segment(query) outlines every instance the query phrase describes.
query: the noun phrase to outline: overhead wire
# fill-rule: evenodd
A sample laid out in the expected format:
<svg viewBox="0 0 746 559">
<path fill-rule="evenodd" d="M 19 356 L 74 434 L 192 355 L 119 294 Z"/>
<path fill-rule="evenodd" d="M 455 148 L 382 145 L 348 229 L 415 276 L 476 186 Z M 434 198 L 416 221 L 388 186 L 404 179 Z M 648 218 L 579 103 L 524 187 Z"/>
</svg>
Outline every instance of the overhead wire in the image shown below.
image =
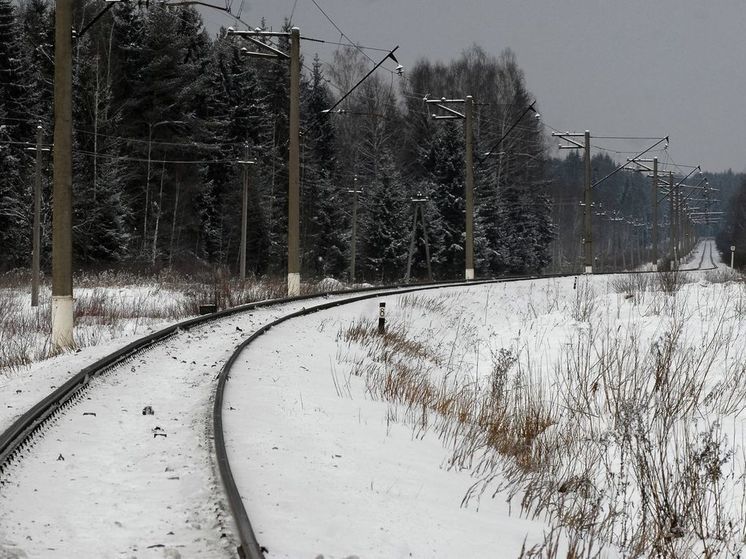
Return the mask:
<svg viewBox="0 0 746 559">
<path fill-rule="evenodd" d="M 372 63 L 376 63 L 367 53 L 356 45 L 342 30 L 331 18 L 318 3 L 317 0 L 312 0 L 312 2 L 331 24 L 340 34 L 343 37 L 355 48 Z"/>
</svg>

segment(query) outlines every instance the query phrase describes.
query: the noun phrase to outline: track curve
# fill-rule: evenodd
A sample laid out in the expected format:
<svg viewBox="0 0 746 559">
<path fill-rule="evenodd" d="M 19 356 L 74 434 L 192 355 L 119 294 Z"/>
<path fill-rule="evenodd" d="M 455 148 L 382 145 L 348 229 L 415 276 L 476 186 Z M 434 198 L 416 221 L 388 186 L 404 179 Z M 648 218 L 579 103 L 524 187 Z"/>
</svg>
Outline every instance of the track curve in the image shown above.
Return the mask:
<svg viewBox="0 0 746 559">
<path fill-rule="evenodd" d="M 177 443 L 181 434 L 202 426 L 197 423 L 184 425 L 182 417 L 181 429 L 170 429 L 161 422 L 180 418 L 162 419 L 168 410 L 168 405 L 161 402 L 160 406 L 155 406 L 158 422 L 164 427 L 163 438 L 153 442 L 156 433 L 150 434 L 151 422 L 147 423 L 147 433 L 144 425 L 150 419 L 140 415 L 140 407 L 156 397 L 145 400 L 139 397 L 118 403 L 117 390 L 123 382 L 131 382 L 131 377 L 155 379 L 160 371 L 155 370 L 149 374 L 138 370 L 147 359 L 144 350 L 151 350 L 157 353 L 166 353 L 161 359 L 178 359 L 184 369 L 191 369 L 191 373 L 206 374 L 208 363 L 189 364 L 193 357 L 179 354 L 179 339 L 185 339 L 197 349 L 200 344 L 206 346 L 204 329 L 210 330 L 212 324 L 241 315 L 247 317 L 260 312 L 270 312 L 276 315 L 288 313 L 287 305 L 295 305 L 298 310 L 315 298 L 322 300 L 326 299 L 326 304 L 336 304 L 338 299 L 346 299 L 353 296 L 361 297 L 363 292 L 373 297 L 382 290 L 378 287 L 354 292 L 341 292 L 320 294 L 297 298 L 275 300 L 249 304 L 209 316 L 192 319 L 173 325 L 136 341 L 83 369 L 17 419 L 0 437 L 0 484 L 5 487 L 4 491 L 11 491 L 18 483 L 27 467 L 17 470 L 22 459 L 38 455 L 40 449 L 47 454 L 45 459 L 34 458 L 34 462 L 40 462 L 45 469 L 35 466 L 34 475 L 29 472 L 23 480 L 27 486 L 36 487 L 42 476 L 51 473 L 49 484 L 63 483 L 83 477 L 73 472 L 73 467 L 84 460 L 82 456 L 71 458 L 66 447 L 59 439 L 42 436 L 51 428 L 67 430 L 69 435 L 72 423 L 77 423 L 73 435 L 83 435 L 89 439 L 96 438 L 96 443 L 102 443 L 108 451 L 117 441 L 106 441 L 110 436 L 100 425 L 106 420 L 114 421 L 113 425 L 125 423 L 128 429 L 127 436 L 134 434 L 138 437 L 138 443 L 143 443 L 143 436 L 150 437 L 151 444 L 166 444 L 165 435 L 169 445 L 174 439 Z M 94 386 L 97 391 L 108 390 L 109 398 L 116 401 L 108 410 L 93 404 L 90 397 L 86 398 L 87 391 Z M 168 463 L 161 467 L 157 481 L 162 483 L 163 479 L 176 480 L 167 486 L 185 485 L 186 472 L 164 473 L 163 466 L 167 471 L 175 469 L 173 464 Z M 66 535 L 69 543 L 87 535 L 88 529 L 82 527 L 82 521 L 74 525 L 67 534 L 55 534 L 57 541 L 63 542 Z M 119 445 L 115 450 L 120 458 L 129 460 L 132 454 L 141 456 L 124 445 Z M 83 502 L 88 498 L 98 501 L 98 496 L 89 492 L 86 483 L 76 489 L 88 494 L 79 496 Z M 245 334 L 233 332 L 235 337 L 225 336 L 232 349 L 226 353 L 225 358 Z M 73 414 L 64 413 L 80 402 L 85 403 L 86 408 Z M 51 501 L 54 506 L 60 506 L 60 493 L 52 491 Z M 136 485 L 133 481 L 129 486 L 125 484 L 121 485 L 130 498 Z M 180 534 L 178 530 L 164 528 L 161 533 L 176 531 L 175 537 L 189 537 L 188 533 Z M 155 384 L 154 391 L 171 392 L 168 386 Z M 40 507 L 47 513 L 44 501 L 37 501 L 35 507 Z M 105 460 L 99 462 L 97 467 L 104 470 L 108 467 Z M 395 292 L 421 288 L 411 286 L 407 289 L 391 288 Z M 221 431 L 219 423 L 217 429 L 213 426 L 210 430 L 212 435 Z M 159 539 L 149 542 L 157 548 L 163 540 Z M 34 518 L 34 512 L 26 509 L 26 518 Z M 85 506 L 80 505 L 81 515 L 89 514 Z M 454 283 L 447 282 L 428 286 L 433 288 Z M 205 384 L 215 375 L 211 374 L 200 381 Z M 216 448 L 214 460 L 220 461 L 220 453 Z M 144 460 L 153 460 L 152 455 L 143 453 Z M 235 328 L 230 323 L 224 334 Z M 4 522 L 15 522 L 15 520 L 6 516 Z M 246 330 L 247 326 L 240 322 L 242 327 L 235 330 Z M 175 500 L 179 499 L 178 493 L 171 493 Z M 0 536 L 0 551 L 3 551 L 3 542 Z M 36 534 L 28 534 L 27 539 L 35 538 Z M 236 524 L 241 526 L 242 522 L 237 516 Z M 181 454 L 181 450 L 177 447 L 173 452 Z M 213 380 L 212 384 L 211 395 L 216 385 Z M 92 440 L 86 440 L 83 444 L 91 444 Z M 59 446 L 59 460 L 64 462 L 56 461 Z M 70 510 L 70 516 L 74 518 L 75 514 Z M 145 527 L 152 533 L 153 527 Z M 170 415 L 179 415 L 174 410 Z M 33 454 L 29 449 L 35 446 Z M 48 514 L 51 522 L 52 511 Z M 203 475 L 201 483 L 206 483 Z M 130 410 L 128 415 L 121 413 Z M 161 394 L 157 397 L 171 395 Z M 204 514 L 202 523 L 204 531 Z M 112 371 L 112 375 L 104 374 Z"/>
<path fill-rule="evenodd" d="M 220 373 L 213 411 L 213 419 L 217 460 L 221 477 L 233 514 L 241 544 L 240 553 L 242 557 L 253 559 L 264 559 L 264 550 L 258 541 L 234 478 L 226 450 L 222 416 L 225 387 L 234 365 L 243 351 L 251 344 L 274 327 L 292 319 L 340 306 L 378 297 L 383 297 L 457 286 L 469 286 L 520 281 L 537 278 L 537 276 L 521 276 L 523 277 L 442 284 L 384 290 L 321 304 L 288 314 L 260 328 L 240 345 L 227 361 Z"/>
<path fill-rule="evenodd" d="M 358 291 L 332 292 L 287 299 L 280 299 L 258 302 L 222 311 L 213 315 L 186 320 L 139 339 L 83 369 L 17 419 L 0 437 L 0 476 L 6 473 L 11 465 L 18 461 L 23 450 L 34 444 L 37 436 L 43 432 L 46 424 L 83 397 L 93 381 L 108 371 L 130 361 L 143 351 L 166 342 L 173 337 L 222 319 L 260 309 L 275 308 L 292 303 L 301 304 L 316 298 L 336 298 L 329 301 L 285 314 L 263 325 L 238 345 L 225 362 L 217 378 L 212 409 L 212 431 L 216 464 L 232 514 L 236 528 L 240 555 L 256 559 L 264 556 L 236 487 L 225 447 L 222 412 L 225 387 L 235 361 L 244 349 L 274 326 L 294 318 L 336 306 L 381 296 L 392 295 L 450 287 L 535 279 L 539 276 L 522 276 L 518 277 L 466 282 L 445 282 L 412 286 L 393 286 L 389 289 L 376 287 Z M 701 270 L 708 248 L 712 269 L 716 267 L 713 259 L 711 242 L 703 250 L 697 270 Z M 545 277 L 575 276 L 578 274 L 557 274 Z"/>
</svg>

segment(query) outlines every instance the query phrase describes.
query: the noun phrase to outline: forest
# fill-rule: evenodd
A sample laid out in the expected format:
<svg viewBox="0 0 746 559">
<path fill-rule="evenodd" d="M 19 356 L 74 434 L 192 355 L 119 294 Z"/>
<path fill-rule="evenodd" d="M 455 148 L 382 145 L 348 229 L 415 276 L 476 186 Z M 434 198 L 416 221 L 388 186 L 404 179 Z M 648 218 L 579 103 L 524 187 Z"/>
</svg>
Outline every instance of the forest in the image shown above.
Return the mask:
<svg viewBox="0 0 746 559">
<path fill-rule="evenodd" d="M 529 107 L 540 108 L 512 51 L 490 54 L 475 45 L 446 63 L 421 59 L 402 75 L 384 66 L 370 76 L 334 111 L 326 112 L 370 70 L 376 55 L 354 46 L 340 46 L 329 65 L 314 56 L 313 43 L 301 44 L 301 248 L 303 277 L 385 282 L 403 279 L 414 234 L 413 277 L 426 275 L 425 245 L 436 280 L 463 277 L 465 212 L 465 135 L 461 120 L 434 120 L 422 97 L 475 98 L 475 258 L 478 277 L 545 271 L 574 271 L 581 265 L 583 154 L 552 158 L 548 130 Z M 74 36 L 73 111 L 74 267 L 79 270 L 123 267 L 145 272 L 171 268 L 186 272 L 219 268 L 235 272 L 239 259 L 243 161 L 251 159 L 247 259 L 250 274 L 277 277 L 286 271 L 288 112 L 289 66 L 283 61 L 245 57 L 241 40 L 222 29 L 213 37 L 194 8 L 123 2 L 108 11 L 84 35 Z M 47 0 L 0 1 L 0 244 L 3 248 L 0 271 L 27 268 L 31 260 L 32 204 L 38 126 L 44 148 L 52 148 L 54 47 L 54 6 Z M 639 173 L 619 173 L 598 189 L 594 237 L 598 265 L 610 270 L 643 262 L 650 245 L 650 181 Z M 52 164 L 48 151 L 43 153 L 42 268 L 50 270 Z M 80 30 L 107 5 L 102 1 L 76 4 L 75 27 Z M 594 176 L 603 176 L 618 163 L 607 154 L 598 153 L 592 158 Z M 722 174 L 730 192 L 736 192 L 741 176 Z M 414 204 L 421 204 L 424 220 L 415 223 Z M 354 274 L 350 268 L 353 241 L 356 258 Z M 288 49 L 284 37 L 275 48 Z"/>
</svg>

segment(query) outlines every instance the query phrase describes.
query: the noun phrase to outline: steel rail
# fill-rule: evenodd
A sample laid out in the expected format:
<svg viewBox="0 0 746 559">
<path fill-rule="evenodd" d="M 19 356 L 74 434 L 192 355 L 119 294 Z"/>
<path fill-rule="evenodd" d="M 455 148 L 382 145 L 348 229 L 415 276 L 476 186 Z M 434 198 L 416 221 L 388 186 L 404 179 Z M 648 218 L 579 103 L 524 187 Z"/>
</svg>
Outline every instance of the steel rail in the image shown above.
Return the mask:
<svg viewBox="0 0 746 559">
<path fill-rule="evenodd" d="M 242 351 L 252 342 L 276 325 L 288 320 L 341 305 L 381 296 L 386 296 L 451 287 L 513 282 L 534 279 L 568 277 L 583 275 L 576 273 L 519 276 L 467 281 L 445 281 L 417 284 L 401 284 L 389 286 L 376 286 L 347 290 L 328 291 L 294 297 L 271 299 L 244 304 L 207 315 L 196 317 L 179 322 L 136 340 L 85 367 L 15 420 L 0 436 L 0 476 L 4 473 L 22 449 L 31 444 L 34 437 L 50 419 L 76 401 L 87 388 L 91 380 L 141 352 L 165 341 L 179 332 L 233 315 L 257 309 L 312 299 L 347 295 L 351 296 L 321 304 L 286 315 L 260 328 L 238 346 L 219 373 L 214 400 L 213 417 L 213 437 L 218 468 L 234 518 L 240 542 L 239 554 L 250 559 L 264 559 L 263 551 L 257 541 L 234 481 L 227 456 L 222 429 L 222 404 L 225 385 L 230 373 L 230 369 Z M 604 272 L 593 275 L 611 275 L 635 273 L 639 272 Z"/>
<path fill-rule="evenodd" d="M 218 468 L 234 519 L 240 543 L 238 551 L 240 557 L 247 559 L 265 559 L 264 549 L 257 539 L 233 476 L 227 454 L 223 430 L 222 413 L 225 387 L 233 366 L 242 352 L 253 342 L 276 326 L 289 320 L 336 307 L 378 297 L 382 297 L 450 287 L 466 287 L 474 285 L 514 282 L 550 276 L 522 276 L 485 280 L 431 284 L 422 284 L 416 287 L 400 287 L 390 290 L 384 290 L 332 301 L 290 313 L 262 326 L 249 337 L 238 345 L 236 349 L 225 363 L 218 376 L 218 383 L 214 400 L 213 417 L 214 442 Z"/>
<path fill-rule="evenodd" d="M 53 419 L 57 414 L 77 401 L 90 384 L 91 380 L 145 350 L 164 342 L 179 332 L 230 316 L 256 309 L 282 305 L 295 302 L 325 297 L 351 295 L 358 293 L 369 293 L 371 297 L 385 291 L 390 294 L 399 292 L 403 293 L 420 289 L 435 289 L 440 287 L 477 284 L 492 280 L 467 282 L 444 281 L 421 284 L 404 284 L 385 286 L 373 286 L 349 290 L 335 290 L 292 297 L 265 300 L 244 304 L 207 315 L 196 317 L 179 322 L 136 340 L 114 352 L 101 358 L 78 372 L 16 419 L 4 432 L 0 433 L 0 477 L 4 474 L 23 449 L 32 444 L 35 437 L 49 420 Z M 527 275 L 510 279 L 528 279 Z"/>
<path fill-rule="evenodd" d="M 91 379 L 140 352 L 166 340 L 178 332 L 182 331 L 233 315 L 260 308 L 317 298 L 360 292 L 386 289 L 380 286 L 350 290 L 330 291 L 287 298 L 271 299 L 244 304 L 207 315 L 192 318 L 176 323 L 132 342 L 86 367 L 69 379 L 63 384 L 41 400 L 18 418 L 0 436 L 0 473 L 1 475 L 18 450 L 25 446 L 33 435 L 47 420 L 61 409 L 68 406 L 87 386 Z"/>
</svg>

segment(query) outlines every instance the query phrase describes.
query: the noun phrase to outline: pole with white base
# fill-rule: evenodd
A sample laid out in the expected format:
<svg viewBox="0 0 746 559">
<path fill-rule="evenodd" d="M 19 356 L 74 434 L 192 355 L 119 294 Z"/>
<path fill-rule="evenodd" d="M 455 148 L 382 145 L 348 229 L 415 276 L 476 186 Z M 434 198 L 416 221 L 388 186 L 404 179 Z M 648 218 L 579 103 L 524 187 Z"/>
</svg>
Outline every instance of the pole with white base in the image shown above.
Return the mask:
<svg viewBox="0 0 746 559">
<path fill-rule="evenodd" d="M 72 43 L 72 0 L 56 0 L 54 95 L 53 207 L 52 230 L 52 345 L 56 350 L 72 347 L 73 343 L 72 230 Z"/>
<path fill-rule="evenodd" d="M 289 151 L 288 172 L 289 178 L 288 207 L 288 268 L 287 291 L 288 296 L 300 296 L 300 241 L 299 237 L 300 173 L 299 157 L 300 127 L 300 33 L 298 27 L 293 27 L 290 34 L 290 98 L 289 121 Z"/>
</svg>

